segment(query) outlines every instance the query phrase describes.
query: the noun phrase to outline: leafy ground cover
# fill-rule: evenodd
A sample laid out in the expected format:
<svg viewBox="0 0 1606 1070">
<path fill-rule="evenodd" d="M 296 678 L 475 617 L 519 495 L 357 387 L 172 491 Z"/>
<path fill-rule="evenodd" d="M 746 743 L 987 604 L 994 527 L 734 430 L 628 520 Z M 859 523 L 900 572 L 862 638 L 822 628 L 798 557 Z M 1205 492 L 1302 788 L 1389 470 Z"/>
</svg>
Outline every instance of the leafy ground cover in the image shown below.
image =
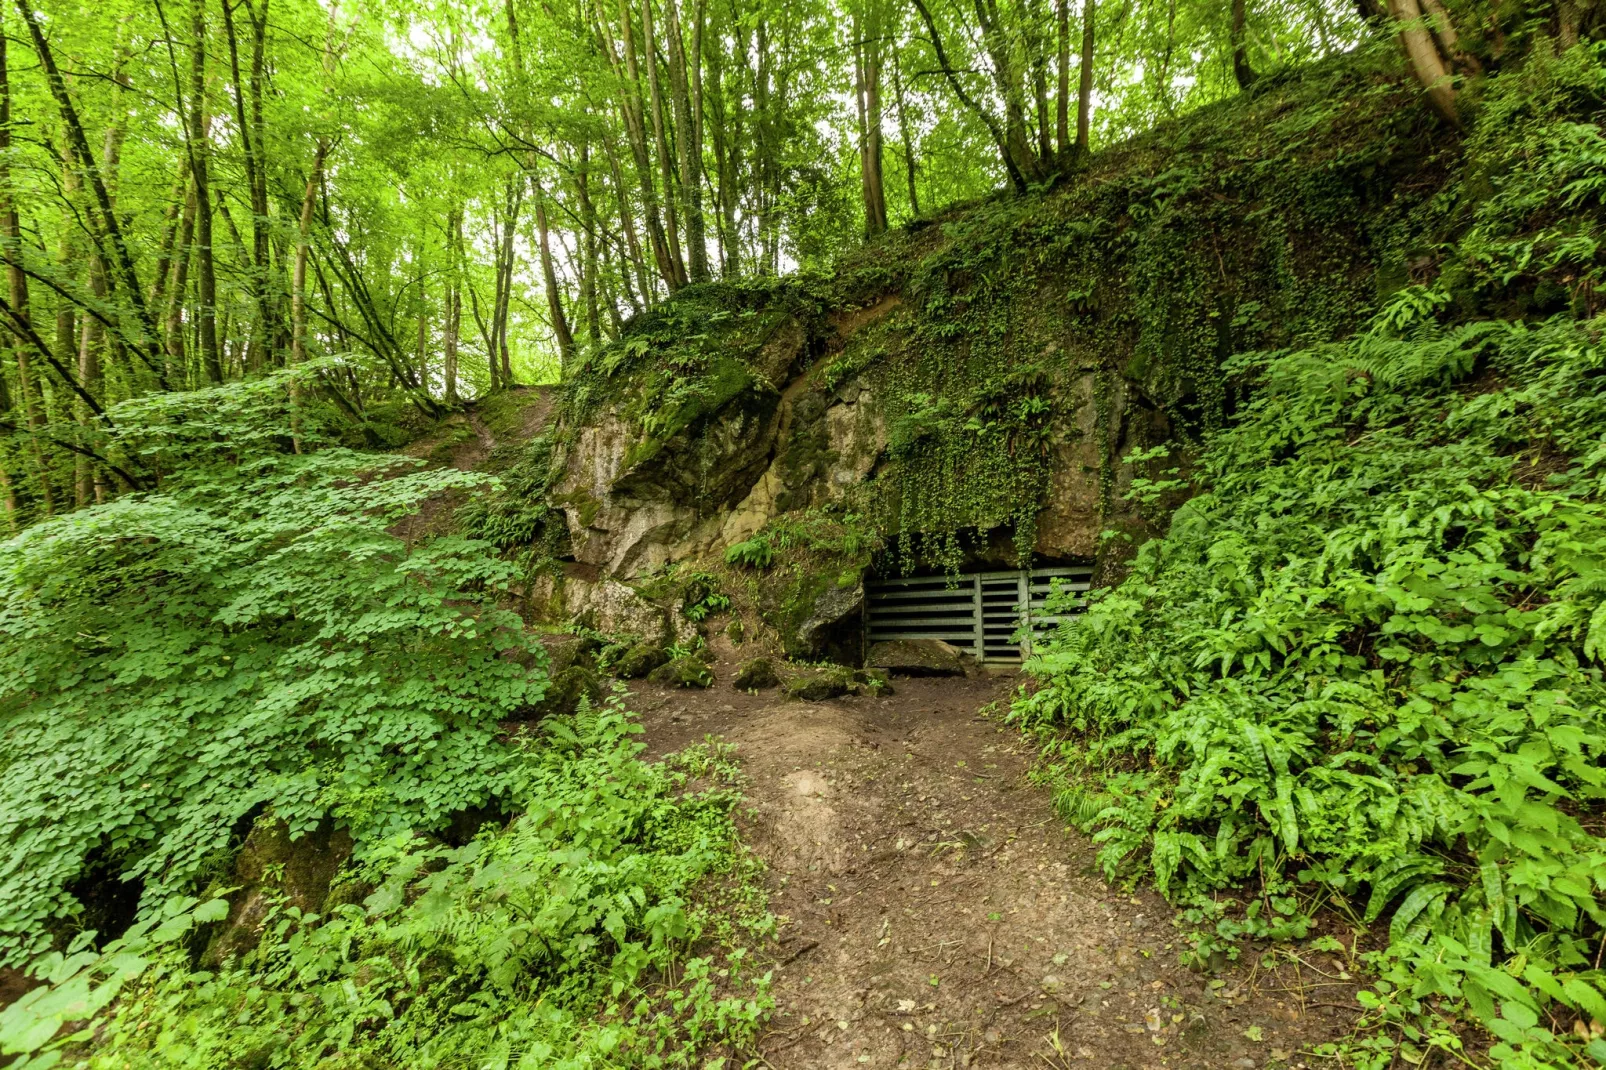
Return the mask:
<svg viewBox="0 0 1606 1070">
<path fill-rule="evenodd" d="M 1315 909 L 1332 906 L 1357 924 L 1387 923 L 1387 947 L 1373 957 L 1372 1032 L 1346 1053 L 1360 1065 L 1381 1067 L 1432 1046 L 1465 1058 L 1446 1020 L 1466 1013 L 1493 1035 L 1489 1056 L 1505 1067 L 1555 1067 L 1606 1063 L 1602 892 L 1606 890 L 1606 713 L 1606 347 L 1595 294 L 1606 156 L 1599 122 L 1580 119 L 1606 86 L 1599 55 L 1581 47 L 1494 88 L 1470 145 L 1468 178 L 1445 210 L 1469 224 L 1434 283 L 1397 292 L 1366 331 L 1344 342 L 1237 358 L 1230 369 L 1253 389 L 1234 426 L 1208 438 L 1191 477 L 1199 493 L 1175 514 L 1168 534 L 1141 547 L 1126 581 L 1102 594 L 1029 665 L 1042 687 L 1015 705 L 1014 717 L 1042 736 L 1062 811 L 1095 834 L 1109 876 L 1146 874 L 1183 907 L 1201 960 L 1247 937 L 1298 937 Z M 1178 473 L 1175 467 L 1138 486 L 1138 495 L 1159 493 Z M 1500 309 L 1508 318 L 1469 318 L 1477 310 Z"/>
<path fill-rule="evenodd" d="M 176 897 L 98 954 L 82 939 L 41 963 L 53 986 L 36 990 L 0 1014 L 0 1051 L 27 1054 L 11 1066 L 38 1069 L 70 1060 L 84 1066 L 251 1067 L 657 1067 L 721 1065 L 721 1055 L 749 1045 L 769 1006 L 767 977 L 753 975 L 742 941 L 763 936 L 772 924 L 752 881 L 756 865 L 737 842 L 733 822 L 736 771 L 727 749 L 698 744 L 652 765 L 640 760 L 634 718 L 617 701 L 543 724 L 542 732 L 515 748 L 529 806 L 505 829 L 488 829 L 464 847 L 452 848 L 403 834 L 389 839 L 344 877 L 358 891 L 320 917 L 286 906 L 270 914 L 260 946 L 214 970 L 196 969 L 190 949 L 196 926 L 224 916 L 226 903 Z"/>
</svg>

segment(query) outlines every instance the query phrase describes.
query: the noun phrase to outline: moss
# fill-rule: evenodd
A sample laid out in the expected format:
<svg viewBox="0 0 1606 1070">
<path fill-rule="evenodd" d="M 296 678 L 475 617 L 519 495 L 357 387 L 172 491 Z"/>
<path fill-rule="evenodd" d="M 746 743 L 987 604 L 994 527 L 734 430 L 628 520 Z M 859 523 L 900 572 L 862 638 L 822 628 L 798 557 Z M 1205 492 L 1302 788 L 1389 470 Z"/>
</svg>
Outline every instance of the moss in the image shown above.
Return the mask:
<svg viewBox="0 0 1606 1070">
<path fill-rule="evenodd" d="M 779 686 L 780 678 L 771 660 L 763 656 L 749 660 L 741 664 L 732 685 L 739 690 L 753 691 L 770 689 Z"/>
<path fill-rule="evenodd" d="M 1049 190 L 957 207 L 921 226 L 897 230 L 846 256 L 830 273 L 689 287 L 631 324 L 619 341 L 587 359 L 573 377 L 566 423 L 578 427 L 599 405 L 612 404 L 632 423 L 632 464 L 699 435 L 716 414 L 773 402 L 772 389 L 808 372 L 811 388 L 795 395 L 793 433 L 779 459 L 790 495 L 778 503 L 783 510 L 809 510 L 805 491 L 832 460 L 816 409 L 858 384 L 870 388 L 888 422 L 891 443 L 862 497 L 863 516 L 887 549 L 888 565 L 957 567 L 973 549 L 1006 534 L 1022 557 L 1030 552 L 1056 449 L 1074 433 L 1067 420 L 1082 398 L 1080 382 L 1094 375 L 1100 511 L 1113 516 L 1118 453 L 1150 443 L 1151 423 L 1126 419 L 1132 404 L 1163 410 L 1162 433 L 1192 440 L 1225 423 L 1240 400 L 1222 366 L 1228 354 L 1339 338 L 1362 321 L 1381 293 L 1397 287 L 1410 249 L 1434 248 L 1435 195 L 1446 183 L 1457 151 L 1408 87 L 1368 56 L 1349 56 L 1303 68 L 1273 86 L 1194 113 L 1095 158 L 1086 170 Z M 794 575 L 767 604 L 783 635 L 809 603 L 811 579 Z M 876 315 L 860 314 L 891 298 L 897 306 Z"/>
<path fill-rule="evenodd" d="M 714 676 L 708 665 L 696 655 L 681 655 L 650 671 L 647 678 L 650 682 L 664 686 L 680 688 L 695 688 L 706 689 L 714 684 Z"/>
<path fill-rule="evenodd" d="M 623 679 L 641 679 L 669 660 L 669 655 L 661 645 L 650 641 L 643 641 L 629 648 L 614 665 L 614 674 Z"/>
</svg>

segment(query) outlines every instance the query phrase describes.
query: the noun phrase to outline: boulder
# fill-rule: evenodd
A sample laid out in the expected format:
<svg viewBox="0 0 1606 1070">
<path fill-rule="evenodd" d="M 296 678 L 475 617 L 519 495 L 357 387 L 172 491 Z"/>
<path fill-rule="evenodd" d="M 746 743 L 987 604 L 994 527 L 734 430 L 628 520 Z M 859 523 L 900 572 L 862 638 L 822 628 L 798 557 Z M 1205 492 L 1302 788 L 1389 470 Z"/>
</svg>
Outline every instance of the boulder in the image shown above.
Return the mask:
<svg viewBox="0 0 1606 1070">
<path fill-rule="evenodd" d="M 292 841 L 286 823 L 269 815 L 255 822 L 237 858 L 231 882 L 240 888 L 231 898 L 231 908 L 227 918 L 214 931 L 199 961 L 204 968 L 213 968 L 227 959 L 254 949 L 261 936 L 263 924 L 275 903 L 282 899 L 308 913 L 322 913 L 335 876 L 351 854 L 353 843 L 348 833 L 328 822 Z"/>
<path fill-rule="evenodd" d="M 794 640 L 801 656 L 818 656 L 826 652 L 845 629 L 856 633 L 862 612 L 864 592 L 862 583 L 855 577 L 854 581 L 845 585 L 835 582 L 827 584 L 813 599 L 807 615 L 797 626 Z"/>
<path fill-rule="evenodd" d="M 873 644 L 866 659 L 867 665 L 905 676 L 967 676 L 978 668 L 971 656 L 944 641 L 933 639 L 883 641 Z"/>
<path fill-rule="evenodd" d="M 547 671 L 555 679 L 566 670 L 574 666 L 594 667 L 597 643 L 588 637 L 565 634 L 554 634 L 541 637 L 540 642 L 546 651 L 548 659 Z"/>
<path fill-rule="evenodd" d="M 669 655 L 661 644 L 653 641 L 642 641 L 629 648 L 614 667 L 614 672 L 620 679 L 639 679 L 645 677 L 655 669 L 669 661 Z"/>
<path fill-rule="evenodd" d="M 823 701 L 857 692 L 859 685 L 851 668 L 838 665 L 826 665 L 815 668 L 807 669 L 786 682 L 782 691 L 788 698 L 814 702 Z"/>
<path fill-rule="evenodd" d="M 583 697 L 594 706 L 600 702 L 605 692 L 605 686 L 601 678 L 592 667 L 582 664 L 571 664 L 552 676 L 542 701 L 530 709 L 529 720 L 537 720 L 551 716 L 566 716 L 574 713 Z"/>
<path fill-rule="evenodd" d="M 663 686 L 683 688 L 708 688 L 713 684 L 714 678 L 712 672 L 706 663 L 694 655 L 681 655 L 653 669 L 647 676 L 648 681 Z"/>
<path fill-rule="evenodd" d="M 741 665 L 733 683 L 738 690 L 751 691 L 770 689 L 779 686 L 780 680 L 771 660 L 762 656 L 748 660 Z"/>
</svg>

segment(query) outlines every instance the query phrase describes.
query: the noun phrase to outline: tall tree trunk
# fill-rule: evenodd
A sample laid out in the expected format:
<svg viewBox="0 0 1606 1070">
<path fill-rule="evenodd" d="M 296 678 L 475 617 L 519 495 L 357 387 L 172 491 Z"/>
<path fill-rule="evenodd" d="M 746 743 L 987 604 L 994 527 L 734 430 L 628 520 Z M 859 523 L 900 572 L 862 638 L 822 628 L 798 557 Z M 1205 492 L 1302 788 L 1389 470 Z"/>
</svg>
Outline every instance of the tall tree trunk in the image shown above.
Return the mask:
<svg viewBox="0 0 1606 1070">
<path fill-rule="evenodd" d="M 574 341 L 564 309 L 550 247 L 550 237 L 545 195 L 540 179 L 535 176 L 535 207 L 541 264 L 551 326 L 558 349 L 560 361 L 560 378 L 571 369 L 574 356 Z"/>
<path fill-rule="evenodd" d="M 1018 171 L 1028 183 L 1039 181 L 1044 177 L 1042 165 L 1032 148 L 1027 129 L 1020 74 L 1016 70 L 1010 48 L 995 0 L 973 0 L 973 7 L 982 30 L 983 45 L 990 59 L 995 86 L 1005 106 L 1005 143 Z"/>
<path fill-rule="evenodd" d="M 188 191 L 182 216 L 173 264 L 166 319 L 166 368 L 169 376 L 177 376 L 182 383 L 187 363 L 184 312 L 189 286 L 189 270 L 195 255 L 194 244 L 197 209 L 196 195 L 192 183 Z"/>
<path fill-rule="evenodd" d="M 1019 192 L 1025 192 L 1028 178 L 1020 169 L 1011 148 L 1005 131 L 990 112 L 982 107 L 957 78 L 959 73 L 951 64 L 935 21 L 925 0 L 911 0 L 926 28 L 941 71 L 960 102 L 979 118 L 988 129 L 1013 187 Z"/>
<path fill-rule="evenodd" d="M 13 313 L 27 329 L 32 327 L 27 276 L 21 262 L 23 240 L 21 223 L 13 189 L 10 168 L 12 101 L 3 17 L 0 17 L 0 247 L 7 265 L 8 293 Z M 35 355 L 45 359 L 46 354 L 31 354 L 31 341 L 17 333 L 14 350 L 17 367 L 17 399 L 20 403 L 24 426 L 29 430 L 29 449 L 33 459 L 43 512 L 48 516 L 55 511 L 54 488 L 50 466 L 39 437 L 46 421 L 43 396 L 33 359 Z M 12 531 L 16 530 L 15 490 L 8 476 L 5 490 Z M 4 400 L 6 410 L 11 409 L 12 401 L 8 395 Z M 0 373 L 0 393 L 5 391 L 4 377 Z"/>
<path fill-rule="evenodd" d="M 498 260 L 499 274 L 499 304 L 493 315 L 493 335 L 501 371 L 500 380 L 504 387 L 514 387 L 515 379 L 511 366 L 508 333 L 514 265 L 516 231 L 524 192 L 522 182 L 510 179 L 504 228 Z"/>
<path fill-rule="evenodd" d="M 740 120 L 739 109 L 729 108 L 725 93 L 725 51 L 721 35 L 714 35 L 712 46 L 709 50 L 709 78 L 708 109 L 712 126 L 712 141 L 717 187 L 715 194 L 717 202 L 716 223 L 720 243 L 721 275 L 728 278 L 739 274 L 740 256 L 739 234 L 736 218 L 736 201 L 738 190 Z M 743 36 L 737 27 L 737 41 Z"/>
<path fill-rule="evenodd" d="M 134 311 L 138 329 L 136 333 L 141 358 L 156 375 L 161 386 L 167 388 L 158 364 L 150 351 L 157 338 L 157 331 L 124 234 L 121 221 L 113 206 L 111 194 L 96 164 L 86 133 L 49 44 L 27 0 L 17 0 L 16 6 L 28 30 L 65 129 L 70 154 L 82 164 L 92 192 L 97 213 L 95 237 L 108 239 L 111 247 L 109 257 L 118 275 L 119 283 Z M 126 18 L 119 26 L 127 26 Z"/>
<path fill-rule="evenodd" d="M 291 362 L 298 365 L 307 359 L 306 336 L 307 327 L 306 304 L 307 267 L 310 250 L 310 237 L 317 194 L 322 182 L 322 174 L 328 147 L 326 141 L 320 138 L 316 145 L 313 166 L 306 183 L 300 211 L 291 282 Z"/>
<path fill-rule="evenodd" d="M 223 382 L 223 370 L 219 354 L 216 321 L 216 281 L 213 242 L 213 211 L 209 175 L 209 118 L 206 107 L 206 43 L 205 0 L 194 0 L 192 10 L 192 62 L 190 116 L 190 149 L 197 204 L 196 251 L 199 345 L 202 368 L 209 383 Z"/>
<path fill-rule="evenodd" d="M 1082 21 L 1082 40 L 1079 61 L 1079 80 L 1075 153 L 1079 159 L 1084 159 L 1090 154 L 1090 125 L 1094 76 L 1096 0 L 1083 0 Z"/>
<path fill-rule="evenodd" d="M 635 217 L 611 132 L 604 133 L 602 145 L 607 156 L 621 224 L 621 228 L 627 247 L 625 261 L 635 273 L 636 282 L 644 303 L 650 303 L 651 286 L 648 278 L 646 261 L 642 254 L 642 249 L 635 223 Z"/>
<path fill-rule="evenodd" d="M 880 22 L 872 9 L 872 17 L 862 21 L 856 13 L 853 21 L 856 94 L 861 172 L 861 188 L 867 236 L 874 236 L 884 232 L 888 225 L 884 189 L 880 91 L 879 87 L 881 59 Z"/>
<path fill-rule="evenodd" d="M 627 77 L 620 78 L 620 109 L 633 157 L 648 235 L 659 274 L 670 291 L 680 288 L 681 281 L 668 245 L 657 195 L 646 137 L 641 98 L 641 79 L 628 0 L 618 0 L 625 73 Z M 618 73 L 619 61 L 605 20 L 599 20 L 607 55 Z M 643 289 L 643 300 L 650 300 L 650 290 Z"/>
<path fill-rule="evenodd" d="M 1427 25 L 1417 0 L 1389 0 L 1389 11 L 1397 23 L 1400 39 L 1415 74 L 1422 85 L 1433 109 L 1447 122 L 1455 126 L 1460 126 L 1460 118 L 1455 105 L 1455 94 L 1449 70 Z"/>
<path fill-rule="evenodd" d="M 1069 161 L 1071 156 L 1071 146 L 1069 126 L 1069 72 L 1070 50 L 1069 15 L 1070 0 L 1056 0 L 1057 77 L 1056 90 L 1056 154 L 1062 162 Z"/>
<path fill-rule="evenodd" d="M 917 162 L 911 134 L 898 49 L 892 50 L 894 85 L 897 101 L 899 130 L 905 161 L 905 170 L 912 216 L 919 217 L 921 213 L 918 191 L 917 172 Z"/>
<path fill-rule="evenodd" d="M 684 285 L 688 279 L 679 239 L 679 226 L 675 204 L 673 159 L 669 145 L 669 132 L 664 112 L 660 82 L 655 29 L 652 11 L 652 0 L 642 0 L 641 10 L 653 132 L 663 186 L 664 202 L 665 239 L 676 277 L 676 286 Z"/>
<path fill-rule="evenodd" d="M 596 210 L 590 195 L 591 157 L 589 141 L 582 141 L 579 151 L 579 166 L 575 174 L 577 195 L 580 211 L 582 254 L 580 287 L 582 311 L 585 319 L 587 345 L 592 352 L 601 346 L 601 326 L 598 296 L 599 290 L 597 274 L 599 270 L 597 224 Z"/>
<path fill-rule="evenodd" d="M 697 38 L 689 62 L 686 54 L 677 0 L 665 0 L 666 16 L 666 41 L 676 133 L 676 143 L 679 185 L 686 229 L 687 280 L 694 282 L 706 281 L 708 274 L 706 235 L 701 189 L 701 149 L 699 133 L 701 102 L 701 1 L 694 31 Z M 691 82 L 694 77 L 697 83 L 695 107 Z"/>
<path fill-rule="evenodd" d="M 462 208 L 454 206 L 448 215 L 446 240 L 448 266 L 444 313 L 443 348 L 444 401 L 449 406 L 456 406 L 459 401 L 457 378 L 458 368 L 458 354 L 461 322 L 460 253 L 462 222 Z"/>
<path fill-rule="evenodd" d="M 229 55 L 234 114 L 252 215 L 251 270 L 248 277 L 248 290 L 257 309 L 257 318 L 250 331 L 245 365 L 252 370 L 259 370 L 269 362 L 272 340 L 274 307 L 269 285 L 270 277 L 268 261 L 269 242 L 261 103 L 261 83 L 265 58 L 265 26 L 254 10 L 249 11 L 253 35 L 252 46 L 251 113 L 248 119 L 246 100 L 247 88 L 242 77 L 237 34 L 233 14 L 233 0 L 221 0 Z"/>
<path fill-rule="evenodd" d="M 1247 91 L 1255 80 L 1256 76 L 1249 62 L 1247 54 L 1247 0 L 1232 0 L 1230 37 L 1233 73 L 1240 91 Z"/>
<path fill-rule="evenodd" d="M 1048 170 L 1054 155 L 1054 145 L 1050 120 L 1048 81 L 1048 57 L 1041 31 L 1041 14 L 1038 8 L 1040 0 L 1026 0 L 1022 8 L 1025 31 L 1020 35 L 1028 52 L 1031 83 L 1038 138 L 1037 155 L 1044 169 Z"/>
<path fill-rule="evenodd" d="M 84 390 L 98 397 L 103 391 L 101 351 L 104 334 L 101 322 L 95 316 L 85 315 L 81 319 L 77 369 L 78 382 Z M 104 485 L 97 477 L 97 471 L 83 454 L 78 454 L 75 459 L 77 507 L 82 508 L 94 501 L 104 500 Z M 90 293 L 97 301 L 104 302 L 108 291 L 104 264 L 99 255 L 91 256 L 89 267 Z M 87 434 L 96 417 L 86 403 L 79 402 L 76 413 L 77 421 Z"/>
</svg>

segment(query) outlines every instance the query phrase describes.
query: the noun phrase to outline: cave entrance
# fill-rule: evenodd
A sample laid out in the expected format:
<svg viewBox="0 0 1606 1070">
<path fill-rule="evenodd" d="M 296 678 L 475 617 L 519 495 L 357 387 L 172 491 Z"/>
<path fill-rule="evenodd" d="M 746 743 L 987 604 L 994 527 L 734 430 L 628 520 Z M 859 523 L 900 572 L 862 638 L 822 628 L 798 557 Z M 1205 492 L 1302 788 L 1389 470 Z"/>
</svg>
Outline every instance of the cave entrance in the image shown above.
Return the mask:
<svg viewBox="0 0 1606 1070">
<path fill-rule="evenodd" d="M 887 640 L 938 639 L 974 656 L 980 663 L 1017 664 L 1030 654 L 1034 637 L 1040 638 L 1068 615 L 1048 613 L 1045 602 L 1056 584 L 1063 590 L 1081 594 L 1089 589 L 1093 570 L 1091 564 L 950 574 L 869 581 L 866 586 L 865 632 L 867 645 Z"/>
</svg>

